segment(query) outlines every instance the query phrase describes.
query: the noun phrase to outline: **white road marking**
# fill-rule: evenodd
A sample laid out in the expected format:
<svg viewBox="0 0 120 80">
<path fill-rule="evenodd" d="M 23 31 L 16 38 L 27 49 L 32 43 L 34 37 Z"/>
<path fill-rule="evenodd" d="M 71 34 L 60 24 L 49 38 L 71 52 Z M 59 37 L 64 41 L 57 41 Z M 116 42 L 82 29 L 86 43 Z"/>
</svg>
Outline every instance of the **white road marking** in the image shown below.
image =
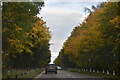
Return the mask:
<svg viewBox="0 0 120 80">
<path fill-rule="evenodd" d="M 39 78 L 43 75 L 44 71 L 42 72 L 37 76 L 34 78 Z"/>
</svg>

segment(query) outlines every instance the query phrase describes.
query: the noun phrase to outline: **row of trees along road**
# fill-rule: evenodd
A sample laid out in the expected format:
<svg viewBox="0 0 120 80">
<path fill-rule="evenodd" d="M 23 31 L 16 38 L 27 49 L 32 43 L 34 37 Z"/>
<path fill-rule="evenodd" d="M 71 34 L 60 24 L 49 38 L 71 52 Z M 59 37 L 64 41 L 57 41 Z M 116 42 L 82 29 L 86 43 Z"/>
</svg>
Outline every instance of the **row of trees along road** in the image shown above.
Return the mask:
<svg viewBox="0 0 120 80">
<path fill-rule="evenodd" d="M 42 18 L 37 17 L 37 14 L 39 14 L 39 12 L 42 6 L 44 6 L 44 2 L 3 2 L 2 5 L 2 49 L 4 53 L 2 55 L 3 64 L 3 68 L 7 68 L 9 66 L 13 68 L 25 68 L 23 69 L 32 68 L 38 68 L 42 67 L 46 65 L 50 62 L 50 58 L 51 54 L 49 49 L 50 43 L 49 45 L 49 41 L 51 37 L 51 35 L 49 29 L 46 25 L 46 22 L 43 21 Z"/>
<path fill-rule="evenodd" d="M 117 74 L 120 74 L 120 12 L 119 14 L 120 8 L 120 2 L 103 2 L 96 6 L 92 6 L 92 10 L 85 8 L 86 11 L 90 13 L 89 14 L 82 24 L 78 25 L 80 26 L 75 27 L 71 33 L 71 35 L 64 43 L 63 47 L 59 53 L 58 57 L 56 58 L 54 62 L 59 65 L 66 68 L 81 68 L 86 69 L 84 68 L 91 69 L 108 70 L 113 71 L 113 70 L 117 72 Z"/>
</svg>

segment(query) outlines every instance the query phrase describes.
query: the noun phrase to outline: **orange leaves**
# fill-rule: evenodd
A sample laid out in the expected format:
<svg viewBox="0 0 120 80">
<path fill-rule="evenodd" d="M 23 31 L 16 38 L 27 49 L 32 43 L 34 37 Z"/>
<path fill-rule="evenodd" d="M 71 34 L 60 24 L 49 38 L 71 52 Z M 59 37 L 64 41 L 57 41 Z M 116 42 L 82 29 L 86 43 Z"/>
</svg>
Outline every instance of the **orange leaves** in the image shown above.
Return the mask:
<svg viewBox="0 0 120 80">
<path fill-rule="evenodd" d="M 116 28 L 120 29 L 120 25 L 119 27 L 120 21 L 120 16 L 115 17 L 113 20 L 110 20 L 111 23 L 116 24 L 115 27 Z"/>
<path fill-rule="evenodd" d="M 63 48 L 59 53 L 59 55 L 57 59 L 56 58 L 57 63 L 68 67 L 74 67 L 70 64 L 74 64 L 76 68 L 93 68 L 106 69 L 104 68 L 111 70 L 111 71 L 114 70 L 118 71 L 118 73 L 120 72 L 119 69 L 119 65 L 120 63 L 118 63 L 119 55 L 120 51 L 119 50 L 120 44 L 119 46 L 120 40 L 120 25 L 119 27 L 120 21 L 120 17 L 118 14 L 118 3 L 106 2 L 108 3 L 102 3 L 97 7 L 95 11 L 91 13 L 90 14 L 85 20 L 83 23 L 76 27 L 75 27 L 71 33 L 71 35 L 64 43 Z M 113 66 L 114 64 L 115 68 Z M 108 63 L 103 63 L 106 62 Z M 113 57 L 114 55 L 114 59 Z"/>
</svg>

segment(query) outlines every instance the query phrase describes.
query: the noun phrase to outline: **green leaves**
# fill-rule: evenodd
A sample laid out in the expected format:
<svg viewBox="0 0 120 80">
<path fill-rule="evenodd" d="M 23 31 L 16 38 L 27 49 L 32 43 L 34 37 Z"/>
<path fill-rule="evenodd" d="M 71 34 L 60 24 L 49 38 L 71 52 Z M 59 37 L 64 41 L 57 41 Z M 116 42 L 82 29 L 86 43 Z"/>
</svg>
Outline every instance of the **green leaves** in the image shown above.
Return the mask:
<svg viewBox="0 0 120 80">
<path fill-rule="evenodd" d="M 8 66 L 19 67 L 23 67 L 27 68 L 29 67 L 28 65 L 33 65 L 32 67 L 38 67 L 43 66 L 40 64 L 48 63 L 48 60 L 50 57 L 51 56 L 47 54 L 50 54 L 49 47 L 49 41 L 51 37 L 49 29 L 47 28 L 45 22 L 40 18 L 35 16 L 39 13 L 40 8 L 42 7 L 44 3 L 42 2 L 37 2 L 39 3 L 33 2 L 3 2 L 2 10 L 3 8 L 2 16 L 3 24 L 2 22 L 3 30 L 3 49 L 4 53 L 3 58 L 3 64 L 6 64 L 3 66 Z M 41 60 L 43 60 L 46 62 L 41 62 Z M 9 65 L 10 63 L 14 63 L 10 65 Z M 32 64 L 35 63 L 37 63 L 34 65 Z M 8 61 L 6 60 L 7 58 L 8 60 Z M 46 51 L 41 51 L 44 50 Z M 38 56 L 33 56 L 36 55 Z M 44 57 L 45 56 L 47 57 Z"/>
</svg>

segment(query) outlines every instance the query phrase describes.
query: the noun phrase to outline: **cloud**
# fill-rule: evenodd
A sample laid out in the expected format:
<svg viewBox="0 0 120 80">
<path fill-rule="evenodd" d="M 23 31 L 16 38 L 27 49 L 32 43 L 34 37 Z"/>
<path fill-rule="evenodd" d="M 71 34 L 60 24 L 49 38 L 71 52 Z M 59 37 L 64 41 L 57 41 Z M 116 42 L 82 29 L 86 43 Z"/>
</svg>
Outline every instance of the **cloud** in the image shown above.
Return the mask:
<svg viewBox="0 0 120 80">
<path fill-rule="evenodd" d="M 50 31 L 51 29 L 53 36 L 52 34 L 52 38 L 50 42 L 51 43 L 52 43 L 54 44 L 50 46 L 50 49 L 52 54 L 51 61 L 52 59 L 52 63 L 54 59 L 58 56 L 59 52 L 62 47 L 63 44 L 67 39 L 70 35 L 70 34 L 72 31 L 74 27 L 78 26 L 81 21 L 83 21 L 84 17 L 85 17 L 84 12 L 84 7 L 90 7 L 90 6 L 98 3 L 92 3 L 94 2 L 89 3 L 81 2 L 78 3 L 74 2 L 68 3 L 70 2 L 46 2 L 45 7 L 43 7 L 40 13 L 41 13 L 41 16 L 39 14 L 38 16 L 43 17 L 44 21 L 46 21 L 47 26 L 50 27 Z"/>
<path fill-rule="evenodd" d="M 54 44 L 50 46 L 50 49 L 52 53 L 52 60 L 56 58 L 57 57 L 59 52 L 62 47 L 63 43 L 67 38 L 69 35 L 70 37 L 70 34 L 74 27 L 78 25 L 83 18 L 83 16 L 80 11 L 74 10 L 68 10 L 60 9 L 56 8 L 44 7 L 41 12 L 41 16 L 43 16 L 43 18 L 46 22 L 47 26 L 49 26 L 51 31 L 52 31 L 53 36 L 52 34 L 51 44 L 52 43 Z"/>
<path fill-rule="evenodd" d="M 83 12 L 84 12 L 84 7 L 91 8 L 91 5 L 95 5 L 99 3 L 97 2 L 52 2 L 44 4 L 51 8 L 58 8 L 56 9 L 60 8 L 58 9 L 69 10 L 77 10 Z"/>
<path fill-rule="evenodd" d="M 53 51 L 51 59 L 51 63 L 53 63 L 53 62 L 58 55 L 60 53 L 54 53 Z"/>
<path fill-rule="evenodd" d="M 52 47 L 51 50 L 52 48 L 52 52 L 58 52 L 60 47 L 62 46 L 60 45 L 64 42 L 62 41 L 65 41 L 70 34 L 70 33 L 74 27 L 78 25 L 83 17 L 83 16 L 80 11 L 70 10 L 62 10 L 54 8 L 44 8 L 42 11 L 41 15 L 45 17 L 42 18 L 47 22 L 48 27 L 49 25 L 51 32 L 52 30 L 53 37 L 52 35 L 53 39 L 50 41 L 54 44 L 50 47 Z M 53 47 L 57 48 L 58 49 L 53 49 Z"/>
<path fill-rule="evenodd" d="M 48 2 L 102 2 L 107 0 L 48 0 Z M 110 0 L 112 1 L 116 1 L 119 2 L 117 0 Z"/>
</svg>

